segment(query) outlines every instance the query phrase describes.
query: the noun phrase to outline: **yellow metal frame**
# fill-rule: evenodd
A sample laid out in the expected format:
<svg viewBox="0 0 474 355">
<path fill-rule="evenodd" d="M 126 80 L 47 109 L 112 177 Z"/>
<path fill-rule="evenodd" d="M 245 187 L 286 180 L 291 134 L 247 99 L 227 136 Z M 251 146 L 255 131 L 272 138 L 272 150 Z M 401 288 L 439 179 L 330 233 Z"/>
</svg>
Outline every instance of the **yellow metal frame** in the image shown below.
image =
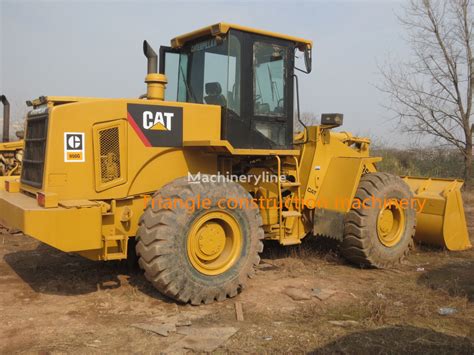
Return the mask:
<svg viewBox="0 0 474 355">
<path fill-rule="evenodd" d="M 0 152 L 5 151 L 13 151 L 18 150 L 23 148 L 24 142 L 23 140 L 18 140 L 20 141 L 8 142 L 1 142 L 0 145 Z"/>
<path fill-rule="evenodd" d="M 24 141 L 22 140 L 18 140 L 20 141 L 8 142 L 4 142 L 0 143 L 0 155 L 5 152 L 12 153 L 13 151 L 13 153 L 22 149 L 23 149 L 24 145 Z M 15 159 L 16 161 L 15 167 L 9 171 L 7 173 L 8 176 L 17 176 L 20 174 L 21 170 L 21 162 Z M 0 187 L 0 190 L 4 188 Z"/>
<path fill-rule="evenodd" d="M 186 43 L 195 39 L 210 35 L 215 36 L 227 34 L 230 29 L 233 29 L 246 32 L 253 33 L 260 35 L 272 37 L 295 42 L 302 51 L 307 47 L 312 48 L 313 44 L 313 40 L 308 40 L 298 37 L 291 36 L 284 34 L 263 30 L 222 22 L 213 25 L 204 27 L 200 29 L 175 37 L 171 41 L 171 46 L 174 48 L 180 48 Z"/>
<path fill-rule="evenodd" d="M 13 181 L 18 179 L 18 176 L 0 176 L 0 191 L 5 191 L 5 182 L 8 181 Z"/>
<path fill-rule="evenodd" d="M 193 147 L 200 148 L 212 152 L 219 152 L 226 153 L 232 155 L 239 156 L 299 156 L 301 151 L 292 149 L 284 150 L 254 149 L 248 149 L 234 148 L 228 141 L 224 140 L 208 140 L 206 141 L 184 141 L 183 144 L 184 147 Z"/>
<path fill-rule="evenodd" d="M 303 199 L 308 200 L 315 200 L 327 209 L 346 213 L 350 208 L 350 204 L 341 204 L 342 201 L 350 202 L 354 196 L 362 173 L 376 172 L 375 164 L 383 159 L 379 157 L 370 157 L 368 148 L 369 140 L 365 138 L 358 138 L 344 132 L 334 132 L 323 126 L 313 126 L 308 128 L 304 139 L 308 141 L 302 147 L 300 167 L 301 174 L 301 183 L 304 188 Z"/>
<path fill-rule="evenodd" d="M 85 208 L 68 208 L 60 207 L 47 209 L 39 206 L 36 199 L 21 193 L 11 193 L 4 191 L 0 191 L 0 224 L 20 231 L 65 252 L 75 252 L 90 249 L 101 249 L 101 208 L 99 204 L 94 204 L 93 206 Z"/>
</svg>

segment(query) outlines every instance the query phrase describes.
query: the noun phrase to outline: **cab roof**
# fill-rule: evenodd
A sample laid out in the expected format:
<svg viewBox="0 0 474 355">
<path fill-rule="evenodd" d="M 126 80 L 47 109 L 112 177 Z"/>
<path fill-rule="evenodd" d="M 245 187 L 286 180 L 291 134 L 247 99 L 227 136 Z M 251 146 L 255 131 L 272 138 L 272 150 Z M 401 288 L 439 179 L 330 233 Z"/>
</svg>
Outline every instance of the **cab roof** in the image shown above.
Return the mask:
<svg viewBox="0 0 474 355">
<path fill-rule="evenodd" d="M 230 29 L 233 29 L 266 36 L 277 38 L 294 42 L 300 50 L 304 50 L 307 47 L 312 48 L 313 41 L 301 38 L 278 33 L 253 28 L 222 22 L 216 24 L 205 27 L 176 37 L 171 40 L 171 46 L 174 48 L 179 48 L 183 46 L 188 42 L 198 38 L 210 35 L 215 36 L 227 33 Z"/>
</svg>

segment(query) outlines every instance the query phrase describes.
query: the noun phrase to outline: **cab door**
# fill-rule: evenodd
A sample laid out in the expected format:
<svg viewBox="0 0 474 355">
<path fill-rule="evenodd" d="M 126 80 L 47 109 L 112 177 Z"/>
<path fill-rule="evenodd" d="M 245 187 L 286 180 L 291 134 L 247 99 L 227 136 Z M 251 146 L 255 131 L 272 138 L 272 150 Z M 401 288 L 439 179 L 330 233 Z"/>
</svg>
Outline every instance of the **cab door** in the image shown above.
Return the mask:
<svg viewBox="0 0 474 355">
<path fill-rule="evenodd" d="M 252 148 L 271 149 L 292 149 L 293 121 L 293 53 L 290 46 L 283 41 L 256 35 L 252 45 L 252 102 L 250 115 L 251 119 L 251 129 L 254 133 L 252 137 Z"/>
</svg>

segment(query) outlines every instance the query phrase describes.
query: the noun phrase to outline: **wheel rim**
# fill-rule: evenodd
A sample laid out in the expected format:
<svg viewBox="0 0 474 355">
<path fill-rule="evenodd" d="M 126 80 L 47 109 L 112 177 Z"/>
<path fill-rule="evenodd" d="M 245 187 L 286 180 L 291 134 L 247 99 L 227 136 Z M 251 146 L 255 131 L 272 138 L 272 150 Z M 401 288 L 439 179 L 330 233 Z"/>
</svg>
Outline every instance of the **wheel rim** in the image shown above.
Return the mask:
<svg viewBox="0 0 474 355">
<path fill-rule="evenodd" d="M 238 223 L 233 216 L 225 212 L 210 212 L 198 218 L 192 225 L 187 237 L 187 251 L 188 257 L 191 263 L 196 270 L 205 275 L 217 275 L 225 272 L 234 265 L 240 255 L 242 247 L 242 234 Z"/>
<path fill-rule="evenodd" d="M 396 245 L 402 238 L 405 227 L 405 214 L 403 210 L 397 201 L 393 201 L 382 208 L 378 215 L 377 224 L 377 234 L 379 239 L 382 244 L 388 247 L 392 247 Z"/>
</svg>

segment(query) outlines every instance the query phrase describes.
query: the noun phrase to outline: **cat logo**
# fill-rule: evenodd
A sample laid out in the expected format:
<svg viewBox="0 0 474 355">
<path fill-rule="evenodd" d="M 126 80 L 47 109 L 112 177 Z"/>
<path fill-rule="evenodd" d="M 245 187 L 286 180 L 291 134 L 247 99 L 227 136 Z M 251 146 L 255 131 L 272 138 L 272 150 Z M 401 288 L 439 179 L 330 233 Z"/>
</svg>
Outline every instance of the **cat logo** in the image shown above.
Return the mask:
<svg viewBox="0 0 474 355">
<path fill-rule="evenodd" d="M 146 147 L 178 147 L 182 146 L 183 136 L 182 107 L 133 104 L 127 104 L 127 117 L 129 123 Z"/>
<path fill-rule="evenodd" d="M 150 111 L 143 111 L 143 129 L 160 130 L 166 130 L 171 131 L 172 123 L 172 118 L 174 117 L 174 113 L 168 112 L 159 112 L 154 113 Z"/>
<path fill-rule="evenodd" d="M 64 162 L 85 162 L 85 146 L 84 133 L 80 132 L 64 132 Z"/>
</svg>

